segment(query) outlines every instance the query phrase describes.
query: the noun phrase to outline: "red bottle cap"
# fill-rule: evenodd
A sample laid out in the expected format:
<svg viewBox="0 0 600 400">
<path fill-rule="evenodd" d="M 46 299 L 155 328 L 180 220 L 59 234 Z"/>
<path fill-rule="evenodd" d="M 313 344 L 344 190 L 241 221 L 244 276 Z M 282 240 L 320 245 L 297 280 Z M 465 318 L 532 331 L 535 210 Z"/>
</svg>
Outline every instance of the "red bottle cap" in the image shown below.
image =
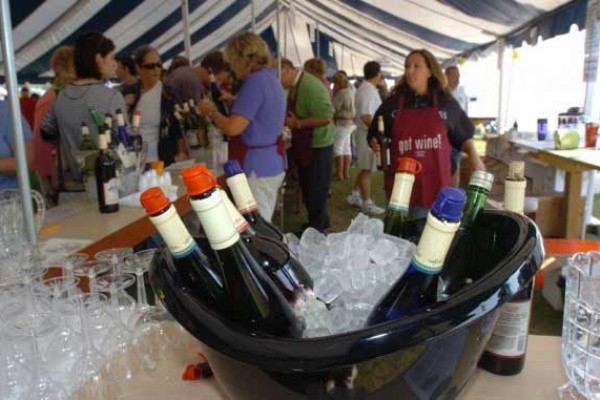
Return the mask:
<svg viewBox="0 0 600 400">
<path fill-rule="evenodd" d="M 415 175 L 421 172 L 422 166 L 420 162 L 413 158 L 407 157 L 399 157 L 397 160 L 397 165 L 396 172 L 404 172 L 409 173 Z"/>
<path fill-rule="evenodd" d="M 141 193 L 140 200 L 147 213 L 151 215 L 161 211 L 168 207 L 171 203 L 169 199 L 165 195 L 163 191 L 158 187 L 152 187 Z"/>
<path fill-rule="evenodd" d="M 206 164 L 199 164 L 184 169 L 181 173 L 184 183 L 187 187 L 188 195 L 195 196 L 206 192 L 217 186 L 217 178 L 207 169 Z"/>
</svg>

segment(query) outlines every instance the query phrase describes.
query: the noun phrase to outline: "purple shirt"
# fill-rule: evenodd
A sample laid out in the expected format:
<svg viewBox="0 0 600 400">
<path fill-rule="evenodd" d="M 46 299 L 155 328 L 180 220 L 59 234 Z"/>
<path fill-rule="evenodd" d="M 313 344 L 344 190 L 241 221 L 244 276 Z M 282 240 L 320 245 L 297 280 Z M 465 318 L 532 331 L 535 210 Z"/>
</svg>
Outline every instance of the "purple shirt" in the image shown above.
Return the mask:
<svg viewBox="0 0 600 400">
<path fill-rule="evenodd" d="M 284 163 L 283 156 L 278 153 L 276 143 L 284 125 L 286 109 L 286 100 L 282 86 L 277 78 L 276 69 L 264 68 L 252 73 L 245 79 L 232 109 L 232 114 L 237 114 L 246 118 L 251 122 L 242 134 L 242 138 L 248 147 L 243 166 L 245 173 L 249 176 L 253 171 L 259 177 L 268 177 L 280 174 L 284 169 Z"/>
</svg>

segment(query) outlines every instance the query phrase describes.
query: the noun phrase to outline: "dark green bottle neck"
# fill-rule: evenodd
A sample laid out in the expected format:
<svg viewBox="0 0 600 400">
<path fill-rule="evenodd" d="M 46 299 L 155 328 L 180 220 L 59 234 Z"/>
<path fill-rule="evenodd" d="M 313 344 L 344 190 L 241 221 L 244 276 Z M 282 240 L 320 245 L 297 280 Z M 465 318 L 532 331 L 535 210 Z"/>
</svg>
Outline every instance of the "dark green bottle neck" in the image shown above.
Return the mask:
<svg viewBox="0 0 600 400">
<path fill-rule="evenodd" d="M 469 227 L 474 224 L 475 221 L 480 212 L 484 209 L 489 194 L 489 190 L 478 186 L 469 186 L 467 190 L 467 200 L 465 205 L 463 217 L 461 223 L 461 228 L 465 228 Z"/>
</svg>

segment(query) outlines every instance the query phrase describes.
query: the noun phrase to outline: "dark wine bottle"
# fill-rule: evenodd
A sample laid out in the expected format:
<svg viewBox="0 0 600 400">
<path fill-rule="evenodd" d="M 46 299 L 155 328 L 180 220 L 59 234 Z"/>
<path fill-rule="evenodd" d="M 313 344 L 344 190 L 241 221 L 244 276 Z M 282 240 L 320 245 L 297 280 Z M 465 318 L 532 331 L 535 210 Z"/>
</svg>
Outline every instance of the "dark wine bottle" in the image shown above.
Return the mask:
<svg viewBox="0 0 600 400">
<path fill-rule="evenodd" d="M 224 171 L 227 178 L 226 181 L 239 211 L 250 224 L 256 232 L 262 235 L 285 243 L 285 236 L 276 226 L 266 220 L 260 215 L 257 204 L 249 186 L 246 176 L 237 160 L 229 160 L 223 166 Z"/>
<path fill-rule="evenodd" d="M 293 308 L 297 301 L 306 297 L 312 295 L 313 282 L 308 273 L 296 258 L 292 255 L 287 247 L 282 243 L 278 241 L 258 235 L 249 225 L 233 204 L 225 192 L 221 190 L 220 192 L 224 203 L 233 222 L 242 240 L 246 245 L 252 254 Z"/>
<path fill-rule="evenodd" d="M 515 375 L 521 372 L 525 362 L 531 312 L 531 302 L 533 294 L 533 282 L 520 291 L 500 309 L 498 319 L 486 348 L 479 361 L 478 366 L 492 373 L 500 375 Z M 504 206 L 507 211 L 523 214 L 526 185 L 523 161 L 514 161 L 509 164 L 508 176 L 505 181 Z"/>
<path fill-rule="evenodd" d="M 225 116 L 229 116 L 229 107 L 226 101 L 221 99 L 223 95 L 218 82 L 217 81 L 213 72 L 209 70 L 210 73 L 209 77 L 210 81 L 210 92 L 213 103 L 216 105 L 218 112 Z"/>
<path fill-rule="evenodd" d="M 377 167 L 380 170 L 386 170 L 390 168 L 391 159 L 390 154 L 390 139 L 385 134 L 385 132 L 383 116 L 379 115 L 377 122 L 377 132 L 378 130 L 377 138 L 380 148 L 379 152 L 376 153 Z"/>
<path fill-rule="evenodd" d="M 395 176 L 394 184 L 391 196 L 384 218 L 384 232 L 393 236 L 402 237 L 402 230 L 405 222 L 408 218 L 410 201 L 413 186 L 416 174 L 420 172 L 422 168 L 420 162 L 412 158 L 406 157 L 399 157 L 397 161 L 397 166 Z"/>
<path fill-rule="evenodd" d="M 125 122 L 124 116 L 120 108 L 116 110 L 117 131 L 117 135 L 118 139 L 124 146 L 129 147 L 133 145 L 132 139 L 126 127 Z"/>
<path fill-rule="evenodd" d="M 108 131 L 108 127 L 105 126 L 107 133 L 99 135 L 99 153 L 95 163 L 95 172 L 99 210 L 102 213 L 110 213 L 119 211 L 119 203 L 118 182 L 116 174 L 116 167 L 115 162 L 108 153 L 107 139 L 107 135 L 111 135 Z"/>
<path fill-rule="evenodd" d="M 177 270 L 177 275 L 179 288 L 203 302 L 207 306 L 218 312 L 223 312 L 222 307 L 225 290 L 222 278 L 222 273 L 216 259 L 211 259 L 196 242 L 188 231 L 175 208 L 166 197 L 161 189 L 157 187 L 152 187 L 143 192 L 140 196 L 140 200 L 148 215 L 151 222 L 156 228 L 163 239 L 172 257 Z"/>
<path fill-rule="evenodd" d="M 487 199 L 492 187 L 494 178 L 493 174 L 483 171 L 474 171 L 471 177 L 467 190 L 467 199 L 460 227 L 455 237 L 450 250 L 449 255 L 442 270 L 438 284 L 438 301 L 445 301 L 447 298 L 472 282 L 471 271 L 471 267 L 477 268 L 477 264 L 473 258 L 473 247 L 476 241 L 476 222 L 480 212 L 484 209 Z"/>
<path fill-rule="evenodd" d="M 462 190 L 454 188 L 443 188 L 439 193 L 427 217 L 427 221 L 416 250 L 406 272 L 392 287 L 377 304 L 367 320 L 368 326 L 413 315 L 426 310 L 436 303 L 437 279 L 456 231 L 458 230 L 463 207 L 467 197 Z"/>
<path fill-rule="evenodd" d="M 91 140 L 90 135 L 89 128 L 85 122 L 83 122 L 81 128 L 82 140 L 79 146 L 79 150 L 82 151 L 96 151 L 99 149 L 98 148 L 95 143 Z"/>
<path fill-rule="evenodd" d="M 228 318 L 254 333 L 296 338 L 302 335 L 301 323 L 284 297 L 257 262 L 241 239 L 228 214 L 221 195 L 217 189 L 216 178 L 205 169 L 191 167 L 181 172 L 190 197 L 190 203 L 197 214 L 212 247 L 222 264 L 223 277 L 227 294 L 224 300 Z"/>
</svg>

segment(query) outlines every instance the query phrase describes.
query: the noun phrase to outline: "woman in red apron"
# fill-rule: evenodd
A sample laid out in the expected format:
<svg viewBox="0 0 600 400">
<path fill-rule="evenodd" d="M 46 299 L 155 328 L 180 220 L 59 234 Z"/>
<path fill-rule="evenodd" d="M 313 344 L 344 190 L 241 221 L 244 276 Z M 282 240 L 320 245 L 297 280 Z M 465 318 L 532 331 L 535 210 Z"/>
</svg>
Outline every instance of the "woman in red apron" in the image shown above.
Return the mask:
<svg viewBox="0 0 600 400">
<path fill-rule="evenodd" d="M 422 172 L 416 176 L 411 199 L 411 218 L 423 218 L 442 187 L 451 185 L 452 166 L 451 153 L 453 145 L 468 153 L 473 169 L 484 170 L 485 168 L 476 151 L 472 140 L 473 127 L 468 118 L 448 91 L 444 74 L 439 64 L 428 50 L 414 50 L 406 59 L 404 77 L 377 112 L 373 120 L 377 121 L 379 114 L 384 117 L 385 135 L 391 138 L 390 153 L 392 162 L 391 168 L 384 173 L 384 181 L 387 198 L 391 195 L 397 158 L 401 156 L 411 157 L 420 161 L 423 167 Z M 376 138 L 377 128 L 374 123 L 370 128 L 368 140 L 374 151 L 379 151 L 379 146 Z"/>
</svg>

